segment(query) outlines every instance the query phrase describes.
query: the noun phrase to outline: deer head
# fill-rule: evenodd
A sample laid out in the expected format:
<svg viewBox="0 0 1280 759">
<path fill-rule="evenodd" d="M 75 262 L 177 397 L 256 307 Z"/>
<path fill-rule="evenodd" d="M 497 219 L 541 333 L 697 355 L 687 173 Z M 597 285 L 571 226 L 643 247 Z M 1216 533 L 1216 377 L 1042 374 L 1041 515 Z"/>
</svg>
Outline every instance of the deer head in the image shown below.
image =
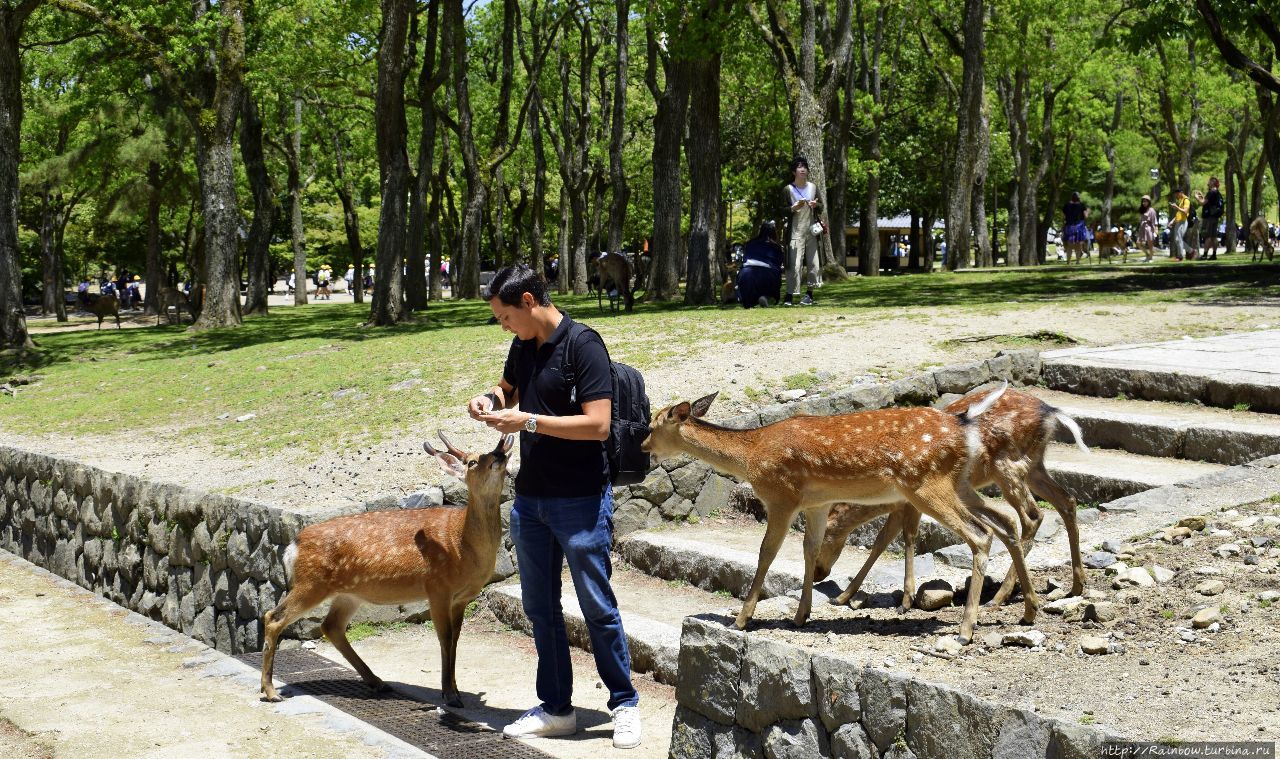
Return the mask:
<svg viewBox="0 0 1280 759">
<path fill-rule="evenodd" d="M 456 448 L 441 431 L 439 436 L 446 450 L 442 451 L 434 449 L 429 442 L 424 441 L 423 445 L 426 452 L 436 458 L 446 472 L 466 482 L 469 491 L 475 498 L 501 491 L 508 461 L 508 455 L 514 443 L 514 436 L 509 434 L 502 436 L 494 450 L 483 454 L 469 453 Z"/>
<path fill-rule="evenodd" d="M 690 417 L 699 418 L 703 417 L 719 393 L 715 392 L 691 402 L 682 402 L 668 407 L 660 411 L 652 420 L 649 434 L 641 445 L 642 450 L 661 458 L 673 455 L 680 450 L 680 428 Z"/>
</svg>

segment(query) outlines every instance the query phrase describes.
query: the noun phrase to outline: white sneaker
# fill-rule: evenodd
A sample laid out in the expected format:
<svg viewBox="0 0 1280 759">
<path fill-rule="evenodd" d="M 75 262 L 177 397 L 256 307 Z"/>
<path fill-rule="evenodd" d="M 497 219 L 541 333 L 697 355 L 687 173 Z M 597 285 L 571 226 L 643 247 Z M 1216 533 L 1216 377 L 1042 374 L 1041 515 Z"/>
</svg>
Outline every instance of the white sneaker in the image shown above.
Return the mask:
<svg viewBox="0 0 1280 759">
<path fill-rule="evenodd" d="M 638 706 L 621 706 L 613 710 L 613 744 L 615 748 L 624 749 L 633 748 L 639 746 L 641 742 L 641 720 Z"/>
<path fill-rule="evenodd" d="M 558 716 L 547 713 L 540 705 L 523 713 L 520 718 L 503 728 L 503 736 L 510 738 L 556 737 L 577 733 L 576 711 L 571 711 L 568 715 Z"/>
</svg>

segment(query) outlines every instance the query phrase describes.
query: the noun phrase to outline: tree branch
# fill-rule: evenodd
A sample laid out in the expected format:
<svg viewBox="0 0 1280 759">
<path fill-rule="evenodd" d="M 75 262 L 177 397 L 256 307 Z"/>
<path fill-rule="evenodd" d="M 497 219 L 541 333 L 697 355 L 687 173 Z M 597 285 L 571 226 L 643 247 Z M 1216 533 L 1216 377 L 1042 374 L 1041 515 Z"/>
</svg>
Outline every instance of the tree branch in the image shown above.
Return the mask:
<svg viewBox="0 0 1280 759">
<path fill-rule="evenodd" d="M 1228 65 L 1245 72 L 1253 81 L 1273 92 L 1280 94 L 1280 79 L 1246 55 L 1230 40 L 1226 36 L 1216 12 L 1209 0 L 1196 0 L 1195 5 L 1198 13 L 1204 22 L 1214 43 Z M 1255 20 L 1260 13 L 1255 15 Z"/>
</svg>

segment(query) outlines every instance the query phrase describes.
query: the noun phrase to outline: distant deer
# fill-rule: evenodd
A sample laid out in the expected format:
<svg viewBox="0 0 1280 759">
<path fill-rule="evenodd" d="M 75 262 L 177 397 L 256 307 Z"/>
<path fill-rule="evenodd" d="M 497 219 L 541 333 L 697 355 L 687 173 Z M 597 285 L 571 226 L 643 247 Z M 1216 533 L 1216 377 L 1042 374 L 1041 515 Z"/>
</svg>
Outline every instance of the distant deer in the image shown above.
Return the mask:
<svg viewBox="0 0 1280 759">
<path fill-rule="evenodd" d="M 1265 218 L 1259 216 L 1250 223 L 1249 236 L 1252 249 L 1251 262 L 1260 262 L 1264 255 L 1269 262 L 1274 259 L 1274 247 L 1270 237 L 1268 228 Z"/>
<path fill-rule="evenodd" d="M 121 329 L 119 313 L 119 299 L 114 295 L 99 295 L 91 306 L 91 310 L 97 317 L 99 331 L 101 328 L 103 320 L 109 316 L 114 316 L 117 328 Z"/>
<path fill-rule="evenodd" d="M 436 457 L 447 472 L 465 480 L 469 493 L 466 509 L 448 507 L 363 513 L 336 518 L 304 528 L 285 552 L 284 563 L 293 585 L 283 601 L 263 617 L 264 637 L 261 689 L 267 702 L 282 700 L 272 682 L 273 661 L 278 638 L 286 627 L 329 598 L 334 599 L 321 627 L 324 634 L 371 688 L 382 691 L 386 686 L 356 654 L 346 636 L 346 627 L 362 603 L 395 604 L 429 601 L 431 617 L 441 650 L 442 695 L 446 706 L 463 706 L 455 679 L 457 647 L 465 609 L 492 578 L 502 534 L 500 503 L 513 435 L 504 435 L 491 453 L 477 454 L 457 450 L 441 433 L 447 451 L 439 452 L 424 442 L 426 452 Z"/>
<path fill-rule="evenodd" d="M 1061 518 L 1068 537 L 1072 570 L 1071 596 L 1083 594 L 1085 574 L 1081 559 L 1075 499 L 1050 476 L 1044 465 L 1045 452 L 1059 425 L 1070 431 L 1078 447 L 1087 452 L 1079 425 L 1062 411 L 1025 392 L 1008 390 L 977 420 L 981 444 L 972 466 L 970 482 L 976 489 L 995 484 L 1019 516 L 1023 557 L 1031 550 L 1035 536 L 1044 518 L 1035 502 L 1037 496 L 1052 504 Z M 875 540 L 863 567 L 835 603 L 846 604 L 857 592 L 876 559 L 901 530 L 904 545 L 906 570 L 902 607 L 911 608 L 915 587 L 913 556 L 919 512 L 905 501 L 898 509 L 889 508 L 890 516 Z M 833 505 L 816 563 L 815 582 L 826 578 L 854 529 L 879 514 L 842 504 Z M 992 390 L 977 390 L 949 404 L 945 410 L 956 415 L 985 400 Z M 991 603 L 999 605 L 1011 595 L 1017 578 L 1012 567 Z"/>
<path fill-rule="evenodd" d="M 618 293 L 618 298 L 624 303 L 625 311 L 629 313 L 633 311 L 634 297 L 632 285 L 632 266 L 627 257 L 619 253 L 609 252 L 598 257 L 594 262 L 597 270 L 599 287 L 597 291 L 598 305 L 603 311 L 602 295 L 608 293 L 611 284 Z M 616 308 L 614 297 L 609 296 L 611 307 Z"/>
<path fill-rule="evenodd" d="M 194 314 L 189 299 L 185 293 L 174 287 L 167 287 L 160 290 L 157 294 L 156 302 L 157 310 L 157 327 L 160 323 L 162 318 L 168 318 L 168 310 L 171 306 L 174 310 L 174 319 L 176 323 L 181 324 L 181 312 L 184 307 L 194 320 Z"/>
<path fill-rule="evenodd" d="M 753 615 L 768 570 L 797 514 L 805 513 L 804 584 L 794 623 L 803 626 L 810 614 L 816 561 L 832 504 L 847 503 L 884 513 L 884 506 L 905 500 L 961 537 L 972 551 L 972 579 L 959 634 L 964 643 L 972 639 L 981 587 L 993 532 L 1007 547 L 1024 590 L 1024 624 L 1033 622 L 1040 603 L 1031 585 L 1017 538 L 1017 521 L 983 501 L 969 483 L 970 469 L 980 446 L 980 433 L 974 421 L 1001 397 L 996 392 L 960 415 L 929 408 L 897 408 L 823 417 L 797 416 L 759 428 L 736 431 L 701 420 L 717 394 L 671 406 L 656 414 L 642 448 L 660 457 L 684 453 L 703 460 L 719 471 L 749 482 L 766 509 L 767 523 L 755 576 L 735 625 L 743 630 Z"/>
<path fill-rule="evenodd" d="M 1098 263 L 1100 264 L 1104 256 L 1109 262 L 1117 251 L 1122 255 L 1122 263 L 1127 263 L 1128 244 L 1127 233 L 1122 229 L 1115 231 L 1103 230 L 1099 224 L 1094 230 L 1095 243 L 1098 249 Z"/>
</svg>

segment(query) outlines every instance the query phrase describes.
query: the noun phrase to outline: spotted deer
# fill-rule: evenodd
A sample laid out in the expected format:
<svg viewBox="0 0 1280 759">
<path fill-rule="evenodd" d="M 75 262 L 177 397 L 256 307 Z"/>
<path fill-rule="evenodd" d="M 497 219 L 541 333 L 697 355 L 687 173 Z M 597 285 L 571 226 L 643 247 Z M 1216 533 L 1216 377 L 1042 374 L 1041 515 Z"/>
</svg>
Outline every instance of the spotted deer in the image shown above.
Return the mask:
<svg viewBox="0 0 1280 759">
<path fill-rule="evenodd" d="M 809 617 L 817 554 L 823 540 L 830 508 L 836 502 L 884 514 L 885 506 L 905 500 L 959 535 L 972 550 L 972 581 L 960 628 L 960 638 L 966 642 L 972 639 L 984 571 L 993 534 L 1007 546 L 1025 593 L 1023 623 L 1033 623 L 1040 602 L 1030 584 L 1017 539 L 1018 525 L 1013 518 L 985 503 L 969 483 L 971 462 L 980 444 L 976 419 L 1001 397 L 998 393 L 960 414 L 929 408 L 895 408 L 824 417 L 798 416 L 759 428 L 743 430 L 730 429 L 702 420 L 716 394 L 667 407 L 657 414 L 642 447 L 660 458 L 684 453 L 703 460 L 716 469 L 750 483 L 765 507 L 767 524 L 753 580 L 735 625 L 743 630 L 754 613 L 766 575 L 796 515 L 805 513 L 803 592 L 793 622 L 802 626 Z"/>
<path fill-rule="evenodd" d="M 1252 221 L 1249 228 L 1249 245 L 1251 249 L 1251 262 L 1261 262 L 1264 256 L 1270 261 L 1274 259 L 1274 247 L 1270 237 L 1268 226 L 1264 217 L 1260 216 Z"/>
<path fill-rule="evenodd" d="M 304 528 L 285 552 L 284 563 L 293 585 L 283 601 L 263 617 L 264 637 L 261 689 L 266 701 L 281 701 L 272 679 L 274 655 L 281 632 L 311 609 L 329 599 L 334 599 L 320 629 L 372 689 L 385 690 L 385 685 L 357 655 L 346 636 L 346 627 L 362 603 L 397 604 L 427 601 L 441 651 L 442 696 L 447 706 L 463 706 L 455 678 L 457 647 L 465 609 L 493 577 L 503 527 L 499 507 L 513 435 L 504 435 L 491 453 L 477 454 L 458 450 L 441 434 L 446 451 L 438 451 L 424 442 L 425 451 L 436 458 L 447 472 L 465 480 L 469 493 L 466 509 L 446 507 L 372 512 L 339 517 Z"/>
<path fill-rule="evenodd" d="M 1028 393 L 1007 389 L 977 421 L 981 444 L 971 466 L 970 482 L 975 489 L 995 484 L 1018 515 L 1023 556 L 1029 552 L 1044 518 L 1035 497 L 1051 503 L 1061 518 L 1068 537 L 1072 570 L 1071 596 L 1083 594 L 1085 573 L 1082 565 L 1075 499 L 1051 477 L 1044 465 L 1045 452 L 1060 425 L 1070 432 L 1078 448 L 1087 452 L 1079 425 L 1065 413 Z M 906 501 L 888 510 L 889 516 L 870 549 L 866 562 L 835 603 L 846 604 L 858 590 L 876 559 L 900 531 L 903 536 L 905 559 L 903 608 L 911 608 L 915 585 L 913 557 L 919 512 Z M 815 581 L 825 580 L 853 530 L 878 514 L 839 504 L 833 506 L 816 562 Z M 947 412 L 958 414 L 985 400 L 992 391 L 979 389 L 945 406 Z M 998 606 L 1011 595 L 1017 578 L 1012 567 L 992 602 Z"/>
</svg>

